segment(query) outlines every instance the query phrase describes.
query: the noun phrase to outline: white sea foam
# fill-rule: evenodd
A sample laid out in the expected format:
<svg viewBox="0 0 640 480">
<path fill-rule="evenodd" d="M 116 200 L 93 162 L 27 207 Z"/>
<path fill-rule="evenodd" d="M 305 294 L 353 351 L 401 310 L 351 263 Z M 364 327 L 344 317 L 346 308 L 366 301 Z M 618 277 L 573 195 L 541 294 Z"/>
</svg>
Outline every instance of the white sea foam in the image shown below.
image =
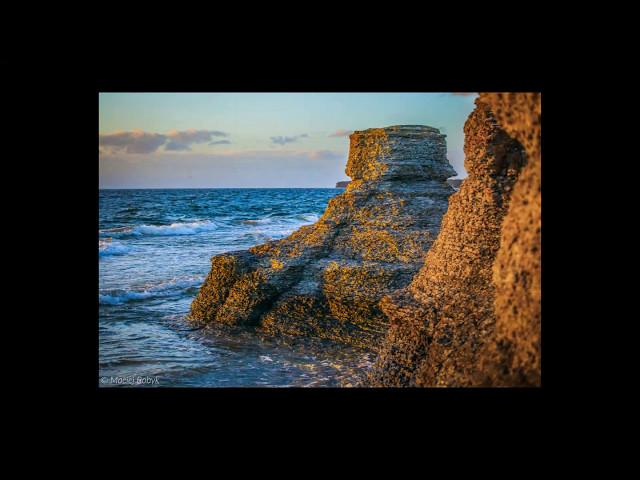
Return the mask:
<svg viewBox="0 0 640 480">
<path fill-rule="evenodd" d="M 186 289 L 200 286 L 205 279 L 202 277 L 189 276 L 191 277 L 174 278 L 156 285 L 144 285 L 138 288 L 127 290 L 113 290 L 99 294 L 99 304 L 116 305 L 132 301 L 136 301 L 154 298 L 161 298 L 182 295 Z"/>
<path fill-rule="evenodd" d="M 302 220 L 306 223 L 314 223 L 318 221 L 320 217 L 316 214 L 312 213 L 307 213 L 305 214 L 301 214 L 296 217 Z"/>
<path fill-rule="evenodd" d="M 115 237 L 132 236 L 164 236 L 187 235 L 191 235 L 203 232 L 212 231 L 218 227 L 218 223 L 208 220 L 203 221 L 189 222 L 179 222 L 168 225 L 141 225 L 134 227 L 124 227 L 101 230 L 100 233 L 104 234 L 108 234 Z"/>
<path fill-rule="evenodd" d="M 264 225 L 273 223 L 273 219 L 270 217 L 266 217 L 268 218 L 256 219 L 252 219 L 244 220 L 240 223 L 251 225 Z"/>
<path fill-rule="evenodd" d="M 124 245 L 118 242 L 114 242 L 108 238 L 104 240 L 99 240 L 99 256 L 101 257 L 115 255 L 123 255 L 128 253 L 132 250 L 130 246 Z"/>
<path fill-rule="evenodd" d="M 242 220 L 241 223 L 251 225 L 302 225 L 318 221 L 319 217 L 316 213 L 304 213 L 291 216 L 285 216 L 281 217 L 275 216 L 268 216 L 263 218 Z"/>
<path fill-rule="evenodd" d="M 262 218 L 241 220 L 241 223 L 247 226 L 242 234 L 244 238 L 250 238 L 257 242 L 262 242 L 280 239 L 289 235 L 299 228 L 316 222 L 320 217 L 314 213 L 303 213 L 290 216 L 269 216 Z"/>
</svg>

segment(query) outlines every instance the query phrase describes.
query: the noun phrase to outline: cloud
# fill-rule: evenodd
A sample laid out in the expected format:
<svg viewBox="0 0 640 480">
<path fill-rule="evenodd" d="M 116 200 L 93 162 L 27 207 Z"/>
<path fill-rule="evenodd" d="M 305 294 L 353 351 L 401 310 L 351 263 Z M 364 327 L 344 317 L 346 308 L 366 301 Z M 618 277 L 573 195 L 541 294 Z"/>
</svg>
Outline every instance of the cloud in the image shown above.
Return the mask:
<svg viewBox="0 0 640 480">
<path fill-rule="evenodd" d="M 183 131 L 172 130 L 167 133 L 167 135 L 172 141 L 183 144 L 204 143 L 212 140 L 212 137 L 227 137 L 226 133 L 220 131 L 208 130 L 202 130 L 191 129 Z"/>
<path fill-rule="evenodd" d="M 226 133 L 220 131 L 210 130 L 199 130 L 191 129 L 189 130 L 181 131 L 173 130 L 167 133 L 169 140 L 165 147 L 165 150 L 170 151 L 190 151 L 191 144 L 211 142 L 209 146 L 217 142 L 212 142 L 212 137 L 227 137 Z M 226 143 L 230 143 L 227 140 Z"/>
<path fill-rule="evenodd" d="M 104 134 L 99 136 L 99 145 L 105 147 L 102 151 L 111 153 L 115 152 L 138 153 L 153 153 L 162 145 L 166 142 L 167 137 L 164 135 L 145 132 L 138 130 L 127 132 L 118 132 L 111 134 Z"/>
<path fill-rule="evenodd" d="M 188 144 L 174 141 L 171 141 L 165 145 L 165 150 L 168 151 L 190 151 L 191 149 L 189 145 Z"/>
<path fill-rule="evenodd" d="M 222 140 L 218 141 L 213 141 L 207 144 L 209 145 L 226 144 L 231 144 L 231 141 L 227 140 Z"/>
<path fill-rule="evenodd" d="M 327 136 L 332 137 L 346 137 L 352 134 L 353 132 L 353 130 L 349 130 L 339 129 L 338 130 Z"/>
<path fill-rule="evenodd" d="M 309 136 L 306 133 L 304 134 L 293 136 L 276 136 L 270 137 L 271 141 L 276 144 L 283 145 L 296 142 L 299 138 L 305 138 Z"/>
<path fill-rule="evenodd" d="M 211 142 L 214 137 L 226 137 L 227 133 L 214 130 L 202 130 L 190 129 L 185 131 L 172 130 L 164 134 L 145 132 L 141 130 L 137 130 L 124 132 L 118 132 L 111 134 L 103 134 L 99 136 L 99 146 L 104 147 L 100 152 L 104 154 L 109 153 L 146 154 L 155 152 L 164 144 L 167 151 L 190 151 L 193 144 L 200 143 Z"/>
</svg>

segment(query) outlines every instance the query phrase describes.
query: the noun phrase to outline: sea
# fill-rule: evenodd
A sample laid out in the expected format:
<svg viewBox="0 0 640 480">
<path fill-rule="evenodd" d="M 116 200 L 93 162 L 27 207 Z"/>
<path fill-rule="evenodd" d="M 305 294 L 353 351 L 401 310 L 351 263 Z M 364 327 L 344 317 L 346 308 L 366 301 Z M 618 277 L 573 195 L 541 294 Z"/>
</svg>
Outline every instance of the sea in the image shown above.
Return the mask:
<svg viewBox="0 0 640 480">
<path fill-rule="evenodd" d="M 98 385 L 104 388 L 191 387 L 349 387 L 358 385 L 373 362 L 373 352 L 315 339 L 272 337 L 259 334 L 252 329 L 217 327 L 198 330 L 185 319 L 190 306 L 209 270 L 211 257 L 226 252 L 244 249 L 271 240 L 283 238 L 302 226 L 313 223 L 322 215 L 330 199 L 344 190 L 340 189 L 285 189 L 180 189 L 100 190 L 98 246 L 99 278 L 98 294 L 99 350 Z"/>
</svg>

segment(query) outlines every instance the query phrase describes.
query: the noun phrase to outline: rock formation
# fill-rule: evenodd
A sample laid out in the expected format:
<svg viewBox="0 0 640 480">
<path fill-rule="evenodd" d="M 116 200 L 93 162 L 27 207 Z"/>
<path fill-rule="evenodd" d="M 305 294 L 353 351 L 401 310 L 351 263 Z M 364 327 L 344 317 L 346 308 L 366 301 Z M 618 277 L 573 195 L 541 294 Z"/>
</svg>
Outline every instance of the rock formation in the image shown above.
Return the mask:
<svg viewBox="0 0 640 480">
<path fill-rule="evenodd" d="M 525 147 L 528 160 L 513 190 L 508 212 L 503 223 L 500 246 L 493 269 L 493 279 L 495 286 L 495 310 L 496 320 L 495 331 L 480 356 L 484 384 L 502 386 L 541 386 L 541 146 L 541 96 L 537 93 L 492 93 L 480 95 L 481 101 L 489 105 L 502 127 Z"/>
<path fill-rule="evenodd" d="M 494 307 L 493 264 L 500 245 L 501 225 L 507 211 L 511 190 L 525 161 L 523 147 L 498 125 L 493 114 L 484 103 L 476 100 L 476 108 L 465 122 L 465 165 L 468 175 L 458 191 L 450 197 L 448 210 L 443 219 L 440 233 L 425 258 L 423 267 L 406 288 L 384 298 L 381 303 L 383 310 L 390 320 L 390 326 L 378 358 L 369 378 L 369 384 L 376 386 L 469 386 L 481 383 L 477 376 L 478 353 L 493 332 L 495 322 Z"/>
<path fill-rule="evenodd" d="M 446 159 L 445 137 L 437 129 L 424 126 L 396 126 L 354 132 L 350 137 L 350 150 L 346 172 L 352 179 L 345 192 L 333 198 L 318 223 L 300 228 L 287 238 L 257 246 L 245 251 L 233 252 L 213 257 L 211 270 L 191 307 L 190 319 L 197 324 L 217 323 L 255 326 L 266 332 L 327 338 L 355 345 L 375 346 L 383 339 L 389 323 L 378 304 L 382 297 L 406 285 L 423 264 L 424 256 L 438 233 L 442 217 L 447 209 L 447 201 L 453 190 L 445 181 L 456 173 Z M 486 194 L 494 198 L 493 192 L 487 189 Z"/>
<path fill-rule="evenodd" d="M 350 181 L 340 181 L 336 183 L 336 188 L 345 188 L 349 185 Z"/>
</svg>

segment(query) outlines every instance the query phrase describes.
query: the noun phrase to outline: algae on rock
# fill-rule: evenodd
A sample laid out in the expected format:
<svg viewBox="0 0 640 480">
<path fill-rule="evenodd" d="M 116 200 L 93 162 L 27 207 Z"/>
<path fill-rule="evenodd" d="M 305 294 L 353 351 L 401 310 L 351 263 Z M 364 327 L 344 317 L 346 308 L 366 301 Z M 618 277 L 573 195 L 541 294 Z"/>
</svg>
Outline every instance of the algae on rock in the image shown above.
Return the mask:
<svg viewBox="0 0 640 480">
<path fill-rule="evenodd" d="M 350 149 L 346 172 L 352 179 L 345 192 L 331 199 L 324 214 L 315 224 L 302 227 L 286 238 L 256 246 L 246 251 L 232 252 L 212 257 L 212 268 L 191 307 L 190 320 L 200 324 L 218 323 L 255 326 L 268 333 L 312 336 L 368 347 L 377 345 L 387 331 L 388 321 L 379 304 L 382 297 L 407 285 L 422 265 L 424 256 L 436 236 L 453 190 L 446 180 L 456 173 L 447 161 L 445 137 L 435 128 L 424 126 L 395 126 L 354 132 L 350 137 Z"/>
<path fill-rule="evenodd" d="M 525 147 L 528 161 L 513 190 L 509 208 L 502 225 L 501 244 L 493 268 L 493 279 L 496 291 L 495 302 L 496 326 L 492 335 L 480 354 L 482 382 L 487 385 L 504 386 L 541 386 L 541 164 L 541 95 L 537 93 L 484 93 L 479 96 L 494 112 L 502 127 Z"/>
<path fill-rule="evenodd" d="M 469 175 L 452 196 L 438 236 L 425 258 L 423 266 L 408 286 L 383 299 L 381 305 L 391 323 L 376 363 L 370 373 L 368 383 L 374 386 L 477 386 L 476 367 L 479 361 L 478 351 L 493 331 L 495 320 L 493 305 L 495 295 L 492 276 L 493 263 L 499 247 L 502 221 L 507 211 L 511 190 L 526 159 L 523 147 L 498 125 L 494 115 L 484 103 L 476 100 L 476 108 L 465 122 L 465 167 Z"/>
</svg>

